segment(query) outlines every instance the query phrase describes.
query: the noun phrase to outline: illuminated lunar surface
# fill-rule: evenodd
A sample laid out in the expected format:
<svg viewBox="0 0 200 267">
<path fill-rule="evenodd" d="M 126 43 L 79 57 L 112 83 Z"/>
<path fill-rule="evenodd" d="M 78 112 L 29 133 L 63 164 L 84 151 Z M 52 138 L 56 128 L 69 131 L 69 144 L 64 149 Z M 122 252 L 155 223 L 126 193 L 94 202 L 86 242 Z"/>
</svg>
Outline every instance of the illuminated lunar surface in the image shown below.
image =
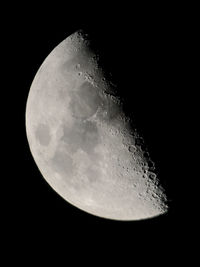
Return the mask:
<svg viewBox="0 0 200 267">
<path fill-rule="evenodd" d="M 121 100 L 116 93 L 116 89 L 105 76 L 103 70 L 98 63 L 98 56 L 90 48 L 90 41 L 87 35 L 82 31 L 77 31 L 62 42 L 52 51 L 42 64 L 35 77 L 29 93 L 26 109 L 26 130 L 31 152 L 38 167 L 44 178 L 58 194 L 71 204 L 93 215 L 116 220 L 137 220 L 146 219 L 166 213 L 168 209 L 167 200 L 164 189 L 160 186 L 154 165 L 149 154 L 141 145 L 144 141 L 137 131 L 130 124 L 129 118 L 124 114 Z"/>
</svg>

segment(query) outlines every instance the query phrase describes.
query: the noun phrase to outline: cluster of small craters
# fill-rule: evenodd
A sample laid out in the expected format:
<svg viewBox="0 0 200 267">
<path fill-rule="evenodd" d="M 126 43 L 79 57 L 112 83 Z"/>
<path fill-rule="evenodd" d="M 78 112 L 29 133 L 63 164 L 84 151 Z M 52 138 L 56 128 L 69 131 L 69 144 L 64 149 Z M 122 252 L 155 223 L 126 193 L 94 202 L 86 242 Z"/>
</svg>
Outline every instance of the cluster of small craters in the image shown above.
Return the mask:
<svg viewBox="0 0 200 267">
<path fill-rule="evenodd" d="M 149 154 L 147 150 L 147 149 L 144 144 L 144 140 L 140 137 L 136 137 L 134 141 L 128 147 L 129 152 L 131 153 L 133 157 L 137 162 L 140 167 L 142 167 L 143 170 L 146 175 L 148 173 L 146 172 L 151 172 L 155 170 L 155 166 L 153 161 L 150 159 Z"/>
<path fill-rule="evenodd" d="M 80 30 L 78 31 L 72 35 L 68 37 L 73 44 L 73 46 L 79 48 L 79 46 L 86 45 L 84 46 L 88 46 L 90 43 L 90 41 L 89 34 L 88 34 L 82 30 Z"/>
<path fill-rule="evenodd" d="M 137 173 L 141 173 L 143 178 L 145 182 L 145 187 L 146 189 L 139 192 L 139 197 L 143 200 L 148 202 L 148 201 L 152 202 L 154 207 L 160 211 L 164 211 L 168 209 L 167 200 L 166 196 L 162 187 L 159 183 L 159 180 L 156 171 L 155 165 L 153 161 L 151 159 L 148 152 L 144 142 L 144 139 L 137 133 L 135 133 L 134 139 L 133 139 L 131 144 L 128 146 L 128 150 L 131 154 L 137 164 L 136 164 L 134 168 Z M 134 183 L 135 187 L 137 186 Z"/>
<path fill-rule="evenodd" d="M 155 209 L 159 210 L 159 211 L 163 212 L 167 211 L 168 207 L 166 195 L 165 196 L 164 189 L 160 186 L 158 186 L 155 182 L 149 181 L 147 178 L 146 186 L 146 190 L 143 190 L 145 191 L 139 193 L 139 198 L 140 196 L 141 200 L 147 203 L 152 203 Z"/>
</svg>

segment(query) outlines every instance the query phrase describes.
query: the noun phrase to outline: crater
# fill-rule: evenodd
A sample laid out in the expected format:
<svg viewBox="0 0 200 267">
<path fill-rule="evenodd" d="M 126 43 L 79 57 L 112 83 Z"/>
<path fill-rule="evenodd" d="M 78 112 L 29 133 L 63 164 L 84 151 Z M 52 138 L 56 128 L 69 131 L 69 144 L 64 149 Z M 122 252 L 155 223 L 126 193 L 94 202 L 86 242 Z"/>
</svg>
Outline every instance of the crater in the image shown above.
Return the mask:
<svg viewBox="0 0 200 267">
<path fill-rule="evenodd" d="M 51 137 L 50 134 L 49 126 L 44 124 L 39 124 L 36 130 L 35 134 L 36 138 L 39 142 L 40 144 L 44 146 L 48 146 L 48 145 L 50 142 Z"/>
<path fill-rule="evenodd" d="M 128 149 L 130 151 L 128 152 L 135 153 L 137 149 L 136 149 L 135 145 L 130 145 Z"/>
</svg>

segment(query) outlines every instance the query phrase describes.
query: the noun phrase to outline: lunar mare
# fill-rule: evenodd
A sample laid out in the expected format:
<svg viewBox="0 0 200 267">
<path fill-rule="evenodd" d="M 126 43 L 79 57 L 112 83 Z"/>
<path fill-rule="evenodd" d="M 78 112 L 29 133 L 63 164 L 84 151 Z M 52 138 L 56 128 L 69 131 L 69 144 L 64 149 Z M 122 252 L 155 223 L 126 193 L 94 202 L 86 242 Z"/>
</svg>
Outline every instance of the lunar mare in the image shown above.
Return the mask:
<svg viewBox="0 0 200 267">
<path fill-rule="evenodd" d="M 118 220 L 137 220 L 150 218 L 164 213 L 168 211 L 167 199 L 164 189 L 160 186 L 154 164 L 150 159 L 148 151 L 144 150 L 142 145 L 144 141 L 137 131 L 131 126 L 129 118 L 124 114 L 121 101 L 117 95 L 115 86 L 105 77 L 103 69 L 98 65 L 98 57 L 90 48 L 90 43 L 87 35 L 82 31 L 77 31 L 59 44 L 49 55 L 45 60 L 38 71 L 32 83 L 27 102 L 26 111 L 26 129 L 29 146 L 35 161 L 42 175 L 54 190 L 67 201 L 77 207 L 87 212 L 101 217 Z"/>
</svg>

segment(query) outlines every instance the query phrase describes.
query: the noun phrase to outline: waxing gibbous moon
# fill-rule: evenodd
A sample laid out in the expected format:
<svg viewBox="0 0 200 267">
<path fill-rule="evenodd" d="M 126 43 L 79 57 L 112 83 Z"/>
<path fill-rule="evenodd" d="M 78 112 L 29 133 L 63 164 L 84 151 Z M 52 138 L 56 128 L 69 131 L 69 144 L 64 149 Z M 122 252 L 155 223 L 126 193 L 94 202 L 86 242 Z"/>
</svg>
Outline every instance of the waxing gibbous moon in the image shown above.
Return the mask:
<svg viewBox="0 0 200 267">
<path fill-rule="evenodd" d="M 139 220 L 154 217 L 166 213 L 168 209 L 166 193 L 159 182 L 155 166 L 143 145 L 144 141 L 138 132 L 130 123 L 130 118 L 124 114 L 122 102 L 117 92 L 117 86 L 110 82 L 99 62 L 99 56 L 91 49 L 88 35 L 81 30 L 76 32 L 64 40 L 49 54 L 39 69 L 32 83 L 27 102 L 26 111 L 26 131 L 31 152 L 41 173 L 50 186 L 65 200 L 78 208 L 96 216 L 117 220 Z"/>
</svg>

